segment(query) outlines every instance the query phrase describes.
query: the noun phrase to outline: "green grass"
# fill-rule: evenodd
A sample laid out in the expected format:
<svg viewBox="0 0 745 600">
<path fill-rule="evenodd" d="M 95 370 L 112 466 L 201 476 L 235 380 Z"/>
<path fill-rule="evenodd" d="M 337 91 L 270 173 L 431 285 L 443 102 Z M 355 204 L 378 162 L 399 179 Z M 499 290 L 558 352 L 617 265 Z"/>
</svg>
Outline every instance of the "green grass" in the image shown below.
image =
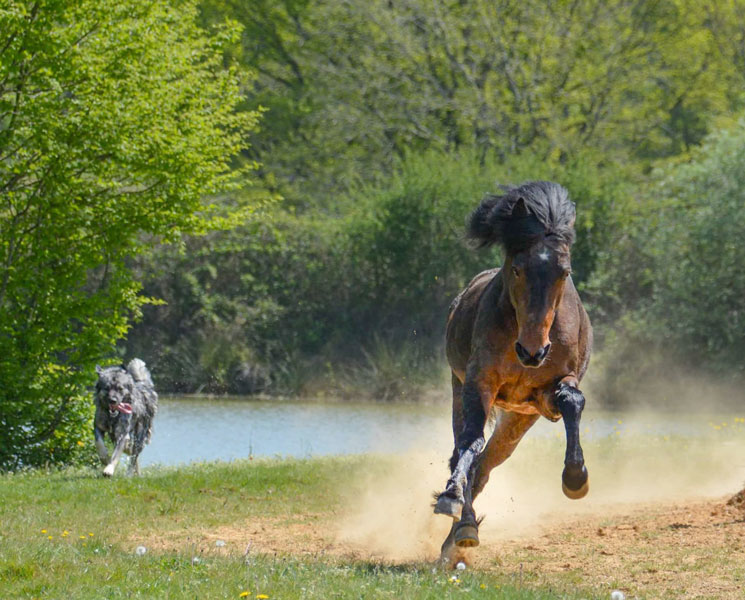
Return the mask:
<svg viewBox="0 0 745 600">
<path fill-rule="evenodd" d="M 331 520 L 340 503 L 340 491 L 361 470 L 386 469 L 385 461 L 366 458 L 338 458 L 330 459 L 234 462 L 197 465 L 176 469 L 149 469 L 142 478 L 102 480 L 92 469 L 28 473 L 0 476 L 0 598 L 235 598 L 265 595 L 271 598 L 468 598 L 543 599 L 593 597 L 570 590 L 523 587 L 514 578 L 470 570 L 457 573 L 436 569 L 429 563 L 390 564 L 317 555 L 261 555 L 254 552 L 202 553 L 194 563 L 194 549 L 188 545 L 173 551 L 150 549 L 144 556 L 136 556 L 133 535 L 146 538 L 245 522 L 253 518 L 267 518 L 279 523 L 312 513 Z"/>
</svg>

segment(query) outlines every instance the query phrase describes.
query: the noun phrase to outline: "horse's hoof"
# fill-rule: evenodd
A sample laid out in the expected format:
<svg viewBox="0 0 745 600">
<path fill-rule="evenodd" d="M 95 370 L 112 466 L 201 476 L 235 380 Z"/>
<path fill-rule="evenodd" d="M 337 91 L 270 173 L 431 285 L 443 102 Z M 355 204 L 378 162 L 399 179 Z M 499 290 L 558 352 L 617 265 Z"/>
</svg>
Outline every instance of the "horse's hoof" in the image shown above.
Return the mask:
<svg viewBox="0 0 745 600">
<path fill-rule="evenodd" d="M 457 547 L 462 548 L 475 547 L 479 545 L 478 530 L 476 523 L 463 523 L 461 522 L 456 529 L 454 536 L 455 543 Z"/>
<path fill-rule="evenodd" d="M 584 498 L 587 494 L 589 490 L 589 481 L 586 481 L 584 485 L 577 490 L 572 490 L 562 483 L 562 490 L 565 496 L 570 499 L 580 499 Z"/>
<path fill-rule="evenodd" d="M 589 490 L 589 479 L 587 470 L 583 465 L 582 468 L 577 470 L 572 470 L 565 467 L 562 477 L 562 490 L 565 496 L 570 499 L 580 499 L 586 496 Z"/>
<path fill-rule="evenodd" d="M 442 494 L 438 497 L 434 507 L 434 513 L 449 516 L 455 521 L 459 521 L 463 505 L 463 502 L 444 494 Z"/>
</svg>

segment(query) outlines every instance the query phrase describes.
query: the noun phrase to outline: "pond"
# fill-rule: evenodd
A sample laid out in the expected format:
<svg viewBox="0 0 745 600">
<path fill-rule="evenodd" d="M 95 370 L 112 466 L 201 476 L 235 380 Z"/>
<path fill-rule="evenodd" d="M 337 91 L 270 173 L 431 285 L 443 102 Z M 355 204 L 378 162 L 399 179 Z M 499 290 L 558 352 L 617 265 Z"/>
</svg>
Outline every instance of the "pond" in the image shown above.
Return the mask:
<svg viewBox="0 0 745 600">
<path fill-rule="evenodd" d="M 446 455 L 451 447 L 449 404 L 373 403 L 259 401 L 243 398 L 161 397 L 152 440 L 141 456 L 142 466 L 155 464 L 172 465 L 200 461 L 229 460 L 256 457 L 291 456 L 300 458 L 328 455 L 368 453 L 401 453 L 413 450 L 429 450 Z M 661 436 L 669 435 L 697 437 L 712 434 L 715 428 L 741 427 L 740 418 L 729 415 L 706 416 L 681 413 L 674 417 L 651 413 L 631 415 L 587 409 L 582 422 L 583 439 L 588 441 L 639 434 Z M 532 438 L 563 437 L 563 425 L 541 419 L 527 435 Z"/>
</svg>

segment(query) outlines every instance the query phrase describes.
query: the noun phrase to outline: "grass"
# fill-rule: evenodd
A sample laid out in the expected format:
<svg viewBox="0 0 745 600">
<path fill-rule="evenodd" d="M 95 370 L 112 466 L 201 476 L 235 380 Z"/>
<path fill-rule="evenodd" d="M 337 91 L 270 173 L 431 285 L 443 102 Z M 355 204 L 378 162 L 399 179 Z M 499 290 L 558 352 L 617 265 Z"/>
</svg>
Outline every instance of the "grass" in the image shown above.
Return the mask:
<svg viewBox="0 0 745 600">
<path fill-rule="evenodd" d="M 275 598 L 498 598 L 527 600 L 592 597 L 574 590 L 524 587 L 513 577 L 475 571 L 451 572 L 433 568 L 431 563 L 394 564 L 294 552 L 269 556 L 241 550 L 197 554 L 187 543 L 181 549 L 159 550 L 151 546 L 144 555 L 136 555 L 137 538 L 148 539 L 233 524 L 240 526 L 257 518 L 282 523 L 310 513 L 332 519 L 341 502 L 339 493 L 360 470 L 386 469 L 385 461 L 356 457 L 329 459 L 256 461 L 204 464 L 172 469 L 148 469 L 141 478 L 116 477 L 105 481 L 94 470 L 78 469 L 5 475 L 0 478 L 0 589 L 2 598 Z"/>
</svg>

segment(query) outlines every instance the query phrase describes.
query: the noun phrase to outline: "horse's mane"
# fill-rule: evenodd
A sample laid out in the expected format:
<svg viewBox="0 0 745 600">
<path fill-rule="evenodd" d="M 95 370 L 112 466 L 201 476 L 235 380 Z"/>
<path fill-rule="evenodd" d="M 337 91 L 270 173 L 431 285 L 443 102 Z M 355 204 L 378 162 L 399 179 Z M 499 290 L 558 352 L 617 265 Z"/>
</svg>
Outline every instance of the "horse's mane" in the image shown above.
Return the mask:
<svg viewBox="0 0 745 600">
<path fill-rule="evenodd" d="M 467 235 L 481 246 L 500 245 L 511 255 L 526 249 L 538 242 L 547 238 L 552 238 L 558 243 L 570 246 L 574 240 L 575 204 L 569 200 L 567 189 L 558 184 L 545 181 L 532 181 L 513 187 L 506 187 L 504 195 L 487 194 L 479 205 L 471 214 L 467 222 Z"/>
</svg>

